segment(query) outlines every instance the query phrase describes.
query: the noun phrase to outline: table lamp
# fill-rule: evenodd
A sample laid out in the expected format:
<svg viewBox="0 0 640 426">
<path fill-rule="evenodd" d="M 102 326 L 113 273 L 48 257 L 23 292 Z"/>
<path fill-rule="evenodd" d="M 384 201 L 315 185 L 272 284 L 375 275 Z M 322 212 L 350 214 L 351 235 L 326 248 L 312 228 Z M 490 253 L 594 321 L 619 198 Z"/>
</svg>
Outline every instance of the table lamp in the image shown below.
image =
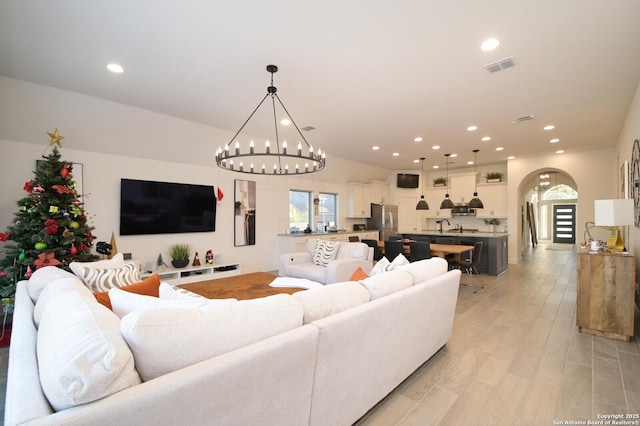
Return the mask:
<svg viewBox="0 0 640 426">
<path fill-rule="evenodd" d="M 611 251 L 620 252 L 624 251 L 624 245 L 621 234 L 620 226 L 630 225 L 634 224 L 634 203 L 633 199 L 611 199 L 607 200 L 594 200 L 595 220 L 595 226 L 608 227 L 609 235 L 606 245 L 607 249 Z"/>
</svg>

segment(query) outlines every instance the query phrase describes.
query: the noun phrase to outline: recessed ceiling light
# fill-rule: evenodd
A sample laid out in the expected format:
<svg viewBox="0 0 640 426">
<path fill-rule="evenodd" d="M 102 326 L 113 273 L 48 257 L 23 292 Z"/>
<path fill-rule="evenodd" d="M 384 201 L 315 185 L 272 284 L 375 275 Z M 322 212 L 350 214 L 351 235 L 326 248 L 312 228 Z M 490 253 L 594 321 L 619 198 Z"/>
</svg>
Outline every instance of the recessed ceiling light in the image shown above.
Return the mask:
<svg viewBox="0 0 640 426">
<path fill-rule="evenodd" d="M 420 142 L 423 141 L 423 138 L 421 137 L 418 137 L 414 138 L 415 143 L 416 142 Z"/>
<path fill-rule="evenodd" d="M 459 155 L 454 153 L 449 155 L 451 156 L 449 157 L 454 158 L 458 156 Z"/>
<path fill-rule="evenodd" d="M 557 152 L 556 150 L 556 154 L 562 154 L 566 151 L 562 150 L 558 150 Z"/>
<path fill-rule="evenodd" d="M 438 165 L 434 165 L 433 168 L 434 169 L 439 169 L 439 166 Z"/>
<path fill-rule="evenodd" d="M 556 143 L 560 141 L 560 139 L 556 138 L 552 139 L 551 138 L 550 143 Z"/>
<path fill-rule="evenodd" d="M 547 131 L 550 130 L 552 130 L 556 127 L 553 125 L 545 125 L 543 129 Z"/>
<path fill-rule="evenodd" d="M 291 124 L 291 121 L 288 119 L 282 119 L 281 122 L 282 125 L 287 126 Z"/>
<path fill-rule="evenodd" d="M 481 139 L 481 140 L 485 142 L 489 141 L 490 139 L 491 141 L 491 137 L 487 136 L 486 136 Z"/>
<path fill-rule="evenodd" d="M 511 156 L 507 157 L 508 160 L 512 160 L 515 159 L 515 156 Z"/>
<path fill-rule="evenodd" d="M 440 149 L 440 146 L 439 145 L 436 145 L 432 146 L 433 151 L 434 150 L 436 150 Z"/>
<path fill-rule="evenodd" d="M 394 152 L 392 155 L 395 157 L 399 156 L 400 154 L 398 152 Z"/>
<path fill-rule="evenodd" d="M 475 131 L 479 128 L 475 125 L 470 125 L 472 126 L 467 127 L 467 131 Z"/>
<path fill-rule="evenodd" d="M 498 147 L 497 146 L 496 151 L 500 151 L 504 150 L 504 147 Z"/>
<path fill-rule="evenodd" d="M 468 165 L 472 165 L 475 163 L 472 161 L 467 161 L 466 165 L 467 164 Z"/>
<path fill-rule="evenodd" d="M 496 39 L 494 38 L 490 38 L 481 43 L 481 50 L 484 51 L 491 51 L 495 49 L 499 46 L 500 42 Z"/>
<path fill-rule="evenodd" d="M 373 146 L 372 149 L 373 150 L 375 151 L 380 150 L 380 147 L 378 146 Z"/>
<path fill-rule="evenodd" d="M 122 73 L 124 72 L 124 68 L 120 65 L 115 63 L 110 63 L 107 65 L 107 69 L 115 73 Z"/>
</svg>

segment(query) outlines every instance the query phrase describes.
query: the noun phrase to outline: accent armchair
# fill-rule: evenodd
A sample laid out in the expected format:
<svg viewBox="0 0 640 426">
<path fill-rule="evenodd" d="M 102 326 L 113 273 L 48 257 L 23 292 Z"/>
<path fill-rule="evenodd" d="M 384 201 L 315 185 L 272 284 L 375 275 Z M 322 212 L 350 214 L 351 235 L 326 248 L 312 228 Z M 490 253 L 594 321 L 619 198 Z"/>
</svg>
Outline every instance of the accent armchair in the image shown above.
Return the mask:
<svg viewBox="0 0 640 426">
<path fill-rule="evenodd" d="M 373 266 L 373 258 L 374 252 L 372 248 L 361 242 L 336 242 L 337 246 L 325 253 L 321 253 L 322 247 L 327 247 L 326 243 L 334 243 L 324 240 L 307 240 L 306 251 L 300 252 L 287 253 L 280 255 L 279 264 L 279 275 L 289 277 L 304 278 L 324 284 L 347 281 L 359 266 L 365 273 L 369 273 Z"/>
</svg>

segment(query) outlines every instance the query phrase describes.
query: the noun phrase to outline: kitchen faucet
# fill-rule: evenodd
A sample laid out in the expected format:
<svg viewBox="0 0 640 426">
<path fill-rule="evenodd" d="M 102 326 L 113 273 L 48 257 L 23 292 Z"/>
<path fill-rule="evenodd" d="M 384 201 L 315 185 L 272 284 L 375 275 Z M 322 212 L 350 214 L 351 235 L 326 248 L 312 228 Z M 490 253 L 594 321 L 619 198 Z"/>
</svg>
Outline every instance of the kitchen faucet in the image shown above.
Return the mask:
<svg viewBox="0 0 640 426">
<path fill-rule="evenodd" d="M 442 233 L 443 233 L 443 222 L 446 221 L 449 226 L 451 226 L 450 221 L 449 223 L 448 219 L 443 219 L 439 220 L 436 220 L 436 223 L 439 224 L 439 232 Z"/>
</svg>

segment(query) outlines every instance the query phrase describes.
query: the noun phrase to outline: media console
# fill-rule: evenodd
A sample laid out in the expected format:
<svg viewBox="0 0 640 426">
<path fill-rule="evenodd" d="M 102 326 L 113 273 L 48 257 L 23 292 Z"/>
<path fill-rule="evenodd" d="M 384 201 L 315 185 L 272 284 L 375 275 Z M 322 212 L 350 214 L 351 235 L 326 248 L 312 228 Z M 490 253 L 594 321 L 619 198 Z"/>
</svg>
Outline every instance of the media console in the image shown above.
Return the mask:
<svg viewBox="0 0 640 426">
<path fill-rule="evenodd" d="M 173 286 L 234 276 L 240 274 L 240 263 L 215 263 L 211 265 L 193 266 L 182 268 L 165 268 L 152 272 L 145 272 L 141 273 L 141 278 L 144 279 L 156 273 L 158 273 L 161 282 L 165 282 Z"/>
</svg>

